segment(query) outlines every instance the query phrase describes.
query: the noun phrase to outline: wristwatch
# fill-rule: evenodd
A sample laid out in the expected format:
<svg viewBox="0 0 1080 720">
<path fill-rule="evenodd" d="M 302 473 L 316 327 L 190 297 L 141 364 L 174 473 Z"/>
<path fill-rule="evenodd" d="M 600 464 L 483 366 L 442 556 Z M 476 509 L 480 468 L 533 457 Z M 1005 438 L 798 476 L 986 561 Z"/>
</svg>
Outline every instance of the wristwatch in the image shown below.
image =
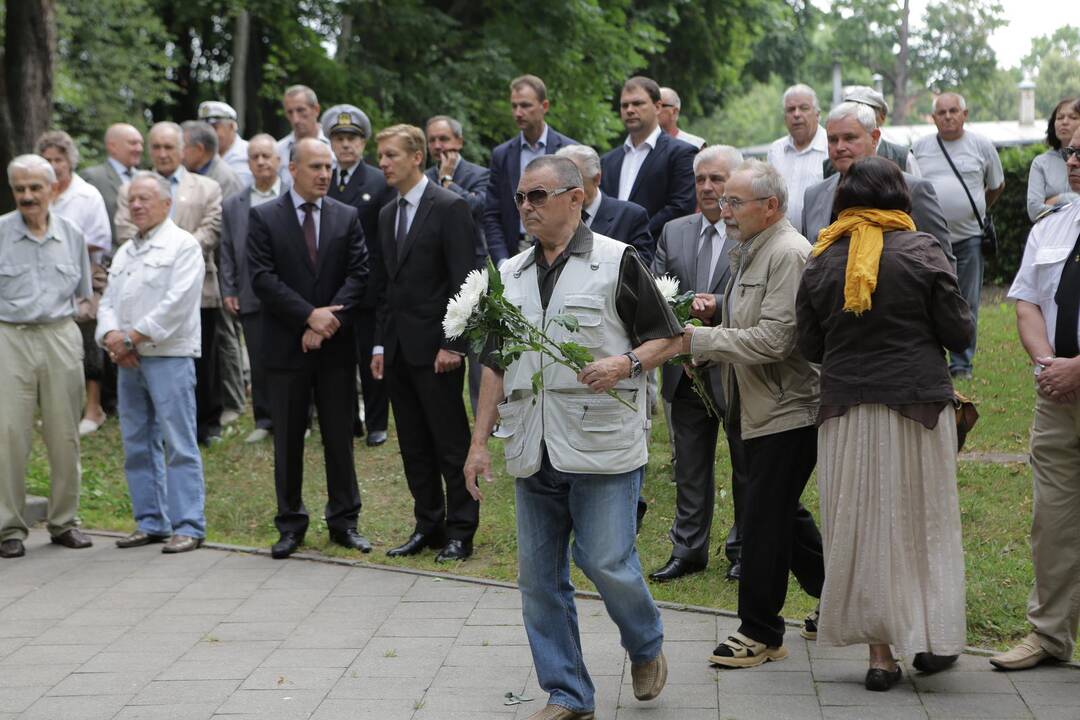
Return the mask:
<svg viewBox="0 0 1080 720">
<path fill-rule="evenodd" d="M 445 186 L 446 184 L 454 182 L 451 175 L 443 175 L 440 179 L 440 183 Z"/>
<path fill-rule="evenodd" d="M 134 350 L 135 346 L 129 335 L 124 334 L 123 339 L 123 343 L 125 347 L 128 351 Z"/>
<path fill-rule="evenodd" d="M 634 352 L 628 351 L 622 354 L 629 359 L 631 364 L 629 377 L 632 379 L 636 378 L 642 374 L 643 367 L 639 359 Z"/>
</svg>

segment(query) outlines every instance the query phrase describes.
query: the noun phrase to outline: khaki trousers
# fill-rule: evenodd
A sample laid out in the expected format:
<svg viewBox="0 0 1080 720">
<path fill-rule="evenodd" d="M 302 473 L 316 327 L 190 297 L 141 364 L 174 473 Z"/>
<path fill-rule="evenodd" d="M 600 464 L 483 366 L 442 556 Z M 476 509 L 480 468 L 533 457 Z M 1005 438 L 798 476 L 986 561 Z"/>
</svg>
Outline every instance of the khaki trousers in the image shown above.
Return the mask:
<svg viewBox="0 0 1080 720">
<path fill-rule="evenodd" d="M 1065 660 L 1072 658 L 1080 619 L 1080 401 L 1067 405 L 1059 404 L 1038 396 L 1030 443 L 1031 463 L 1033 479 L 1033 520 L 1031 538 L 1035 582 L 1028 601 L 1028 619 L 1039 636 L 1042 647 L 1052 656 Z"/>
<path fill-rule="evenodd" d="M 0 400 L 0 541 L 27 538 L 28 530 L 24 517 L 26 489 L 26 470 L 34 433 L 35 409 L 40 406 L 43 433 L 50 469 L 50 499 L 47 519 L 49 532 L 55 536 L 75 526 L 81 478 L 78 426 L 84 399 L 83 346 L 81 334 L 73 318 L 54 323 L 19 325 L 0 323 L 0 364 L 6 380 Z"/>
</svg>

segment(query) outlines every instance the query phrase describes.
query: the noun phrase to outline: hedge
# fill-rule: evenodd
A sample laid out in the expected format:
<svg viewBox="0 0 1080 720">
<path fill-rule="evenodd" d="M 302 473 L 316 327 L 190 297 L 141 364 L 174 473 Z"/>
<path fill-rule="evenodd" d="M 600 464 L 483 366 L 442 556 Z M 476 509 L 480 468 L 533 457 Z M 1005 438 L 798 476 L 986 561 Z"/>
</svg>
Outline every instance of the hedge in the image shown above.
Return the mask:
<svg viewBox="0 0 1080 720">
<path fill-rule="evenodd" d="M 1032 160 L 1048 148 L 1043 144 L 1005 148 L 999 151 L 1005 178 L 1005 189 L 991 210 L 999 241 L 999 248 L 996 256 L 986 256 L 984 282 L 990 284 L 1011 284 L 1019 266 L 1027 236 L 1032 224 L 1027 216 L 1026 200 L 1028 173 Z"/>
</svg>

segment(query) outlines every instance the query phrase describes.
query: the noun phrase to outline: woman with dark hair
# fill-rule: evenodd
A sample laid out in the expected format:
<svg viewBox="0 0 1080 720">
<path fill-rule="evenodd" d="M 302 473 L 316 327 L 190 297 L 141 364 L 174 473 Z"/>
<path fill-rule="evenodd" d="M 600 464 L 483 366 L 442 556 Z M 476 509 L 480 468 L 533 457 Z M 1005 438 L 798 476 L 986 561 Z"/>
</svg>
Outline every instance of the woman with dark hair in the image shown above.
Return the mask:
<svg viewBox="0 0 1080 720">
<path fill-rule="evenodd" d="M 957 434 L 952 404 L 953 390 L 943 348 L 958 351 L 968 346 L 975 328 L 949 262 L 934 236 L 914 231 L 907 188 L 899 169 L 887 160 L 871 157 L 856 161 L 839 183 L 834 208 L 837 220 L 821 232 L 803 274 L 797 298 L 798 347 L 809 361 L 821 363 L 821 404 L 818 421 L 818 475 L 825 568 L 817 641 L 821 646 L 869 645 L 869 667 L 864 684 L 868 690 L 888 690 L 902 674 L 892 651 L 914 659 L 914 667 L 928 673 L 947 668 L 965 646 L 964 566 L 956 473 Z"/>
<path fill-rule="evenodd" d="M 1070 142 L 1071 137 L 1080 126 L 1080 98 L 1067 98 L 1058 103 L 1049 117 L 1046 139 L 1050 149 L 1035 158 L 1030 167 L 1028 180 L 1027 205 L 1029 218 L 1034 222 L 1040 214 L 1056 206 L 1066 204 L 1078 198 L 1078 194 L 1070 190 L 1065 159 L 1061 152 L 1062 147 Z"/>
</svg>

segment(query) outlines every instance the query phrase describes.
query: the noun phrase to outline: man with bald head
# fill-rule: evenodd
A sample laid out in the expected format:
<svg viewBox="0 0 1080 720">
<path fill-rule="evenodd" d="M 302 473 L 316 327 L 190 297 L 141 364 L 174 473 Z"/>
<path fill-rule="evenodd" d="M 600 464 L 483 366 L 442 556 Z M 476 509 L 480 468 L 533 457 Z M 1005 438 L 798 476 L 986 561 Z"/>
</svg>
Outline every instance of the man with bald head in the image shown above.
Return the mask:
<svg viewBox="0 0 1080 720">
<path fill-rule="evenodd" d="M 260 304 L 259 345 L 253 348 L 265 363 L 271 419 L 274 430 L 274 473 L 277 502 L 276 526 L 281 536 L 271 549 L 273 558 L 284 559 L 296 551 L 303 542 L 308 526 L 308 514 L 302 499 L 304 439 L 310 402 L 314 397 L 324 449 L 328 500 L 324 514 L 332 543 L 367 553 L 372 545 L 356 530 L 361 506 L 353 455 L 353 417 L 356 388 L 356 358 L 353 324 L 356 306 L 367 287 L 368 253 L 357 209 L 327 197 L 332 173 L 331 149 L 316 138 L 299 139 L 292 148 L 289 170 L 294 182 L 290 190 L 251 209 L 247 239 L 247 261 L 251 286 Z"/>
<path fill-rule="evenodd" d="M 705 139 L 680 129 L 678 123 L 681 110 L 681 99 L 674 89 L 667 87 L 660 87 L 661 108 L 658 114 L 658 121 L 662 131 L 677 139 L 692 145 L 698 151 L 706 145 Z"/>
<path fill-rule="evenodd" d="M 140 132 L 130 124 L 118 123 L 110 126 L 105 135 L 106 152 L 107 156 L 105 162 L 85 169 L 79 172 L 80 176 L 99 191 L 104 199 L 112 233 L 112 240 L 114 247 L 117 242 L 117 233 L 113 223 L 117 208 L 118 191 L 122 184 L 130 181 L 141 161 L 143 150 L 143 138 Z"/>
</svg>

